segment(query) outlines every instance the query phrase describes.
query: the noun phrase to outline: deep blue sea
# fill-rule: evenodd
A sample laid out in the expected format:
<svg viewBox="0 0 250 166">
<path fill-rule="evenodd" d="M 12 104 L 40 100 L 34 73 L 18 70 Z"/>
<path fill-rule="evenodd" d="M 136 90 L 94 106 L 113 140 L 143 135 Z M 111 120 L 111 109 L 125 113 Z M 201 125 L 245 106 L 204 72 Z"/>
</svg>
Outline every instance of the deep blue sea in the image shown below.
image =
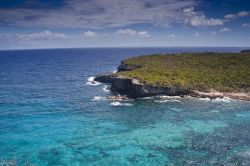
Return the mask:
<svg viewBox="0 0 250 166">
<path fill-rule="evenodd" d="M 113 102 L 104 99 L 111 94 L 106 85 L 97 83 L 93 84 L 91 80 L 97 74 L 115 71 L 121 60 L 130 57 L 144 54 L 163 53 L 198 52 L 207 51 L 238 52 L 244 48 L 104 48 L 87 49 L 60 49 L 0 51 L 0 161 L 15 157 L 20 166 L 27 162 L 40 166 L 116 166 L 120 165 L 125 166 L 176 166 L 243 165 L 250 165 L 250 103 L 226 98 L 213 100 L 192 98 L 188 97 L 184 98 L 162 96 Z"/>
</svg>

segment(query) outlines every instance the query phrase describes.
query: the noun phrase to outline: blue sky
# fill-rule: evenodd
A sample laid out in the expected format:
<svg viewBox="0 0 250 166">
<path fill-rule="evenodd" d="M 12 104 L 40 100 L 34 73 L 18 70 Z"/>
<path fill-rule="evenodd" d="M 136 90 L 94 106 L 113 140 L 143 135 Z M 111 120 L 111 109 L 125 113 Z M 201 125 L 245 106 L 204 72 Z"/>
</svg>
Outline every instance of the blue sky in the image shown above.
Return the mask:
<svg viewBox="0 0 250 166">
<path fill-rule="evenodd" d="M 208 46 L 245 47 L 250 47 L 250 0 L 212 0 L 208 1 L 202 0 L 120 0 L 36 0 L 2 0 L 0 3 L 0 49 L 21 49 L 44 48 L 100 47 L 151 47 Z"/>
</svg>

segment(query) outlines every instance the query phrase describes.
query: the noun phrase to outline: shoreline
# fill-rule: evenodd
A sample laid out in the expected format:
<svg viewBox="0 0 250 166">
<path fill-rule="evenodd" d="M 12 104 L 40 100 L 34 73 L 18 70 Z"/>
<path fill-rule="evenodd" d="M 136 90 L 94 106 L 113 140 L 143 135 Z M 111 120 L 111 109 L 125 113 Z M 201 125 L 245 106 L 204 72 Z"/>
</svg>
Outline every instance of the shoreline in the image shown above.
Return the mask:
<svg viewBox="0 0 250 166">
<path fill-rule="evenodd" d="M 171 97 L 177 96 L 182 97 L 188 96 L 198 98 L 208 98 L 212 100 L 215 99 L 219 99 L 227 97 L 227 98 L 245 101 L 250 101 L 250 93 L 236 92 L 228 93 L 230 92 L 225 92 L 213 91 L 209 92 L 195 91 L 191 91 L 184 89 L 170 89 L 174 87 L 163 87 L 151 85 L 142 84 L 139 80 L 132 78 L 122 77 L 118 77 L 114 76 L 111 74 L 105 74 L 103 75 L 99 75 L 94 78 L 95 81 L 100 82 L 106 84 L 111 84 L 111 91 L 117 95 L 121 95 L 124 96 L 124 95 L 129 98 L 137 98 L 152 97 L 160 95 L 165 95 Z M 131 95 L 131 91 L 126 91 L 127 87 L 123 85 L 124 83 L 129 85 L 129 88 L 134 92 L 139 91 L 137 92 L 141 94 L 134 95 Z M 145 90 L 146 88 L 146 92 L 147 93 L 143 94 L 143 90 Z M 155 93 L 151 94 L 149 94 L 153 91 L 155 91 Z M 150 93 L 150 87 L 152 91 Z M 164 93 L 164 89 L 168 89 L 165 91 Z"/>
<path fill-rule="evenodd" d="M 205 92 L 195 91 L 195 93 L 199 96 L 195 96 L 193 97 L 204 98 L 208 98 L 212 99 L 221 98 L 227 97 L 231 99 L 241 100 L 246 101 L 250 101 L 250 94 L 248 93 L 236 92 L 232 93 L 220 92 L 216 91 L 212 92 Z"/>
</svg>

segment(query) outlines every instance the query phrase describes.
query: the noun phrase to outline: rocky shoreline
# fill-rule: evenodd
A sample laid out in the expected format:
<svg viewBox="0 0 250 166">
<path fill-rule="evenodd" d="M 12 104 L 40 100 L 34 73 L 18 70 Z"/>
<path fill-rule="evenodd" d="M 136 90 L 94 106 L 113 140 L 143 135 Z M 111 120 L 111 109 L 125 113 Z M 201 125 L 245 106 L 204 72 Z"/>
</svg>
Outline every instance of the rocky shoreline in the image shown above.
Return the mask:
<svg viewBox="0 0 250 166">
<path fill-rule="evenodd" d="M 182 96 L 180 97 L 189 96 L 201 98 L 208 98 L 213 99 L 226 97 L 234 99 L 249 101 L 250 101 L 250 94 L 246 93 L 227 93 L 215 91 L 209 92 L 203 92 L 190 90 L 186 89 L 182 89 L 177 87 L 171 86 L 163 86 L 153 85 L 142 83 L 137 79 L 120 76 L 116 74 L 110 73 L 111 74 L 106 74 L 98 75 L 93 79 L 98 82 L 110 84 L 111 86 L 111 90 L 112 92 L 127 96 L 127 97 L 132 98 L 146 97 L 159 95 L 176 96 Z M 123 62 L 122 62 L 118 69 L 117 73 L 124 71 L 133 70 L 141 66 L 124 65 Z"/>
</svg>

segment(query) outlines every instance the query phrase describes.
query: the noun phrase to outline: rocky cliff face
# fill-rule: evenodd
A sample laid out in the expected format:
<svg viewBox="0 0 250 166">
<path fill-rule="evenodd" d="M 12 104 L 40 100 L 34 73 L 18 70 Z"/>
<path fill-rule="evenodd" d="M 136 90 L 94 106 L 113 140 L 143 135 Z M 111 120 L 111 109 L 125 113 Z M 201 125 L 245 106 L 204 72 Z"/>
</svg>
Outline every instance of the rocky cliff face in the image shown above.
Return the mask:
<svg viewBox="0 0 250 166">
<path fill-rule="evenodd" d="M 159 95 L 178 96 L 183 95 L 187 95 L 191 92 L 185 89 L 180 89 L 176 87 L 163 87 L 155 85 L 151 85 L 140 83 L 140 81 L 136 79 L 123 77 L 118 76 L 116 77 L 112 75 L 100 75 L 95 78 L 95 81 L 112 84 L 111 85 L 111 91 L 116 92 L 123 95 L 127 95 L 127 96 L 132 98 L 143 97 Z"/>
</svg>

